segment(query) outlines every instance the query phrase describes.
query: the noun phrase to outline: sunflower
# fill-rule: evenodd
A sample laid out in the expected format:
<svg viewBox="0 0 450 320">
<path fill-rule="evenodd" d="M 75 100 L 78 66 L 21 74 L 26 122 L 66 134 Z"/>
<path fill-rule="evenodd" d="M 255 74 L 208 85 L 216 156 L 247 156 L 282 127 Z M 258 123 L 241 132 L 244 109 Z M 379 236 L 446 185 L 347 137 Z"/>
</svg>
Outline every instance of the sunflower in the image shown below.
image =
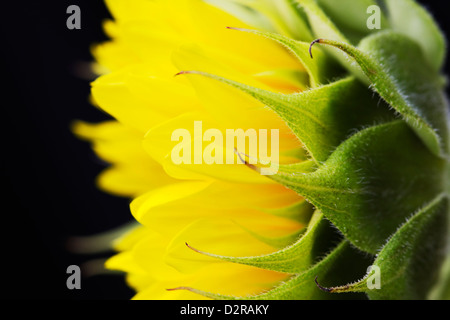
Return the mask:
<svg viewBox="0 0 450 320">
<path fill-rule="evenodd" d="M 347 10 L 350 1 L 304 0 L 229 0 L 225 1 L 179 0 L 106 0 L 114 19 L 103 24 L 111 40 L 94 46 L 95 68 L 99 76 L 92 84 L 92 103 L 115 119 L 100 124 L 76 123 L 74 129 L 77 135 L 90 141 L 99 157 L 112 165 L 98 176 L 99 187 L 113 194 L 132 198 L 131 213 L 139 224 L 113 243 L 118 253 L 106 262 L 107 268 L 125 272 L 130 286 L 137 291 L 134 299 L 303 299 L 355 297 L 333 292 L 365 292 L 370 298 L 425 298 L 433 284 L 444 258 L 447 210 L 446 181 L 448 142 L 448 128 L 442 78 L 439 73 L 445 54 L 444 38 L 428 13 L 412 0 L 386 0 L 379 14 L 380 29 L 368 29 L 366 8 L 378 5 L 372 0 L 352 0 L 351 10 Z M 183 140 L 182 158 L 190 160 L 193 153 L 210 154 L 214 161 L 173 161 L 180 139 L 173 137 L 177 129 L 195 133 L 199 124 L 200 134 Z M 276 132 L 265 144 L 252 148 L 235 142 L 237 130 L 246 133 Z M 368 267 L 377 264 L 386 280 L 381 290 L 371 291 L 366 284 Z M 413 31 L 402 23 L 408 12 L 416 27 Z M 428 251 L 426 264 L 415 259 Z M 261 174 L 269 166 L 277 169 L 269 174 Z M 220 136 L 232 145 L 219 143 Z M 394 256 L 403 257 L 392 263 Z"/>
</svg>

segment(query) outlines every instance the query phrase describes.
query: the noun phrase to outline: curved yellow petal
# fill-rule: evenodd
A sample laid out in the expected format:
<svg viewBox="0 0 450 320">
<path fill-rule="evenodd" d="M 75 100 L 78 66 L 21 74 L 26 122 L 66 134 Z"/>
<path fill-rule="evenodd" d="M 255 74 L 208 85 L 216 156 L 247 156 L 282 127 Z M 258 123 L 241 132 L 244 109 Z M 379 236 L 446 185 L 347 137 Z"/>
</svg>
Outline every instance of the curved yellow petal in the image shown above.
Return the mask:
<svg viewBox="0 0 450 320">
<path fill-rule="evenodd" d="M 114 165 L 103 171 L 98 177 L 97 182 L 100 188 L 112 193 L 123 196 L 137 196 L 150 190 L 177 181 L 166 174 L 161 165 L 152 159 L 142 148 L 142 143 L 143 135 L 138 131 L 115 121 L 110 121 L 99 124 L 91 124 L 80 122 L 74 124 L 73 129 L 76 134 L 92 142 L 94 150 L 100 158 Z"/>
<path fill-rule="evenodd" d="M 276 216 L 262 212 L 261 208 L 271 209 L 280 208 L 297 203 L 300 197 L 295 193 L 279 185 L 271 185 L 235 184 L 216 181 L 217 182 L 186 182 L 168 186 L 149 193 L 134 200 L 131 205 L 132 212 L 137 220 L 148 227 L 173 236 L 193 221 L 203 218 L 212 217 L 227 217 L 240 220 L 247 218 L 262 221 L 267 225 L 276 225 L 275 221 L 279 221 Z M 292 232 L 296 229 L 303 226 L 289 219 L 285 219 L 286 227 L 286 233 Z M 273 231 L 277 232 L 274 226 Z"/>
</svg>

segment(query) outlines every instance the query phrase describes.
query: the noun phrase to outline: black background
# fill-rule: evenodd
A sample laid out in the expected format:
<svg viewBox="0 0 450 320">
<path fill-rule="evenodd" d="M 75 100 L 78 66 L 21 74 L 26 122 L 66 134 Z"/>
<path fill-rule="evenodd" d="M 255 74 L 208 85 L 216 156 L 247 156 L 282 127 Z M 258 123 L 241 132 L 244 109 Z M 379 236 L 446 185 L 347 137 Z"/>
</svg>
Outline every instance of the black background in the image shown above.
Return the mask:
<svg viewBox="0 0 450 320">
<path fill-rule="evenodd" d="M 65 248 L 66 239 L 71 236 L 93 234 L 111 229 L 129 220 L 128 200 L 110 196 L 96 189 L 94 179 L 104 166 L 93 154 L 88 144 L 75 138 L 69 130 L 71 123 L 75 118 L 95 122 L 109 118 L 88 103 L 89 82 L 74 71 L 76 66 L 90 61 L 89 45 L 106 39 L 101 27 L 101 21 L 109 16 L 102 0 L 59 1 L 31 1 L 1 2 L 0 9 L 1 76 L 2 80 L 0 101 L 1 107 L 1 179 L 3 188 L 1 192 L 0 241 L 0 286 L 3 298 L 24 299 L 129 299 L 133 294 L 120 276 L 98 276 L 82 279 L 82 290 L 68 290 L 66 286 L 66 267 L 73 264 L 79 265 L 94 257 L 70 254 Z M 447 33 L 449 29 L 448 12 L 444 1 L 420 1 L 427 6 Z M 74 3 L 81 8 L 81 30 L 67 30 L 66 25 L 66 8 Z"/>
</svg>

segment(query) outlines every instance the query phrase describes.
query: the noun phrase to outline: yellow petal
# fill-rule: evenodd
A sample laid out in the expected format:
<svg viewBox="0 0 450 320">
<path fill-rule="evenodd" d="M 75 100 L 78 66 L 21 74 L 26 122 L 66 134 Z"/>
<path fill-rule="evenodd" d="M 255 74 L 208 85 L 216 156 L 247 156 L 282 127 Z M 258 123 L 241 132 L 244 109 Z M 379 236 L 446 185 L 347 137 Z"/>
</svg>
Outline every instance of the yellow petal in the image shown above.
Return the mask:
<svg viewBox="0 0 450 320">
<path fill-rule="evenodd" d="M 182 183 L 173 184 L 153 190 L 133 200 L 130 206 L 134 217 L 140 222 L 145 225 L 149 217 L 148 213 L 153 211 L 157 208 L 172 203 L 196 193 L 197 193 L 206 188 L 212 182 L 180 182 Z"/>
<path fill-rule="evenodd" d="M 132 249 L 135 244 L 148 234 L 148 232 L 149 232 L 147 228 L 143 226 L 139 226 L 135 228 L 124 234 L 119 238 L 114 241 L 114 249 L 117 251 L 127 251 Z"/>
<path fill-rule="evenodd" d="M 143 224 L 162 233 L 174 235 L 189 224 L 198 219 L 210 217 L 229 217 L 235 219 L 251 218 L 275 225 L 276 217 L 270 214 L 262 212 L 257 208 L 281 208 L 299 201 L 299 196 L 293 192 L 281 186 L 275 184 L 266 189 L 265 185 L 235 184 L 216 181 L 217 182 L 187 182 L 162 188 L 142 196 L 132 202 L 131 209 L 135 218 Z M 289 227 L 286 232 L 289 233 L 294 231 L 293 229 L 303 227 L 291 220 L 285 219 Z"/>
<path fill-rule="evenodd" d="M 165 173 L 161 165 L 152 159 L 142 148 L 142 133 L 132 128 L 127 127 L 115 121 L 109 121 L 98 124 L 89 124 L 81 122 L 77 122 L 73 127 L 74 132 L 85 139 L 92 141 L 93 148 L 99 157 L 114 165 L 103 172 L 98 176 L 98 184 L 101 189 L 123 196 L 136 196 L 144 193 L 150 190 L 176 181 Z"/>
<path fill-rule="evenodd" d="M 99 106 L 118 120 L 123 123 L 139 130 L 145 132 L 154 125 L 166 119 L 164 115 L 152 109 L 152 105 L 149 103 L 140 99 L 130 92 L 130 90 L 125 81 L 126 69 L 122 71 L 104 75 L 92 83 L 92 94 L 94 99 Z"/>
<path fill-rule="evenodd" d="M 145 193 L 153 189 L 158 188 L 164 185 L 175 183 L 177 181 L 166 174 L 161 167 L 155 167 L 136 164 L 137 165 L 129 165 L 113 166 L 107 169 L 103 170 L 97 178 L 97 185 L 103 190 L 119 196 L 131 197 L 135 197 Z"/>
<path fill-rule="evenodd" d="M 206 142 L 202 144 L 200 151 L 196 151 L 195 142 L 201 142 L 204 132 L 210 129 L 216 129 L 220 130 L 221 125 L 200 113 L 187 113 L 179 116 L 154 127 L 147 132 L 143 145 L 146 151 L 157 161 L 163 165 L 167 172 L 175 178 L 184 179 L 197 179 L 202 176 L 205 179 L 221 179 L 229 181 L 234 181 L 258 183 L 274 183 L 270 179 L 262 176 L 255 171 L 248 168 L 239 160 L 233 149 L 228 149 L 234 160 L 234 164 L 225 164 L 225 159 L 222 164 L 206 164 L 203 160 L 204 150 L 210 144 Z M 187 130 L 189 134 L 188 140 L 191 146 L 191 154 L 190 161 L 186 163 L 175 164 L 173 160 L 172 153 L 173 149 L 182 141 L 172 141 L 172 134 L 180 129 Z M 202 131 L 199 138 L 196 134 L 194 128 L 196 121 L 201 121 Z M 221 153 L 225 157 L 228 151 L 224 148 Z M 195 163 L 195 158 L 202 162 L 201 164 Z M 226 132 L 224 128 L 222 132 Z"/>
</svg>

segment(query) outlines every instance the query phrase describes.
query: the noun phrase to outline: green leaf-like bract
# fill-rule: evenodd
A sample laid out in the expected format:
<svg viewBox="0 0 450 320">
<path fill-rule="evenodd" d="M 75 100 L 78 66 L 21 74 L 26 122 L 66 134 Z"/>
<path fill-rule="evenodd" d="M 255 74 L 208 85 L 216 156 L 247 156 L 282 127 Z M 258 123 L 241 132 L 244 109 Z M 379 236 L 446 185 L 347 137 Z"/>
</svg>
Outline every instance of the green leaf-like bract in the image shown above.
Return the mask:
<svg viewBox="0 0 450 320">
<path fill-rule="evenodd" d="M 323 232 L 327 226 L 327 222 L 323 219 L 323 215 L 318 210 L 313 216 L 306 232 L 293 244 L 273 253 L 262 256 L 252 257 L 231 257 L 223 256 L 202 252 L 204 254 L 226 261 L 253 266 L 269 270 L 293 274 L 302 272 L 309 268 L 314 259 L 314 247 L 316 246 L 319 239 L 324 236 Z"/>
<path fill-rule="evenodd" d="M 448 218 L 448 199 L 444 196 L 439 196 L 407 221 L 389 240 L 378 255 L 373 265 L 377 266 L 381 272 L 380 277 L 380 289 L 369 288 L 367 281 L 370 275 L 368 275 L 358 282 L 340 287 L 328 288 L 329 292 L 366 292 L 371 299 L 425 299 L 428 292 L 436 280 L 440 264 L 445 256 L 445 249 Z"/>
<path fill-rule="evenodd" d="M 300 165 L 281 166 L 278 174 L 272 178 L 301 194 L 323 212 L 356 247 L 371 253 L 376 253 L 386 240 L 405 220 L 409 216 L 444 190 L 444 178 L 442 174 L 445 170 L 446 162 L 432 154 L 402 120 L 368 128 L 352 136 L 338 147 L 324 164 L 312 173 L 302 173 Z"/>
<path fill-rule="evenodd" d="M 352 77 L 343 79 L 327 85 L 295 94 L 280 94 L 256 88 L 217 76 L 201 72 L 190 71 L 185 73 L 200 74 L 221 81 L 249 94 L 275 111 L 287 124 L 308 151 L 312 159 L 318 163 L 324 162 L 338 145 L 348 137 L 355 129 L 393 118 L 393 116 L 388 114 L 384 105 L 377 106 L 377 101 L 372 99 L 371 93 Z"/>
<path fill-rule="evenodd" d="M 405 120 L 416 132 L 434 154 L 444 157 L 448 157 L 448 107 L 441 86 L 440 76 L 429 71 L 429 67 L 420 47 L 407 37 L 390 31 L 385 31 L 365 38 L 361 43 L 358 49 L 348 44 L 331 40 L 320 39 L 318 42 L 336 47 L 356 61 L 371 83 L 374 90 L 393 108 L 402 115 Z"/>
</svg>

